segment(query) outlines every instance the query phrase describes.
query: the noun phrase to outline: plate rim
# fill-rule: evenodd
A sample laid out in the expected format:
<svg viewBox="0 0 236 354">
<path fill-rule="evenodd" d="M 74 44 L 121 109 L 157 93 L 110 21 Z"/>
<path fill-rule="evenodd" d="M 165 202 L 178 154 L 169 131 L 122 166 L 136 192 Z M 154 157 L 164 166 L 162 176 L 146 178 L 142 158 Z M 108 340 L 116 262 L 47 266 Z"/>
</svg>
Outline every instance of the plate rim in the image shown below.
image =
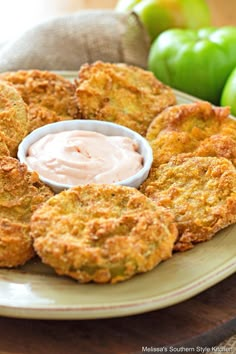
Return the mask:
<svg viewBox="0 0 236 354">
<path fill-rule="evenodd" d="M 51 307 L 43 305 L 16 306 L 2 305 L 0 299 L 0 315 L 9 317 L 31 319 L 55 319 L 59 320 L 90 319 L 94 319 L 115 318 L 140 314 L 168 307 L 179 303 L 191 298 L 213 286 L 236 272 L 236 254 L 235 257 L 231 257 L 225 261 L 222 265 L 203 276 L 201 276 L 184 286 L 158 296 L 153 296 L 146 299 L 147 300 L 142 299 L 129 301 L 112 305 L 101 304 L 92 306 L 64 305 Z M 178 98 L 182 98 L 190 103 L 202 100 L 177 90 L 173 89 L 177 97 Z M 64 71 L 52 71 L 67 78 L 76 78 L 78 71 L 62 70 Z M 1 285 L 1 275 L 0 277 L 0 287 Z M 232 115 L 231 118 L 236 119 Z M 201 248 L 201 245 L 196 246 Z"/>
<path fill-rule="evenodd" d="M 169 292 L 167 296 L 162 295 L 158 297 L 153 297 L 146 300 L 138 300 L 121 304 L 110 305 L 86 306 L 80 306 L 74 305 L 53 307 L 55 308 L 36 306 L 10 306 L 0 305 L 0 315 L 3 316 L 18 318 L 39 319 L 60 319 L 64 320 L 81 319 L 100 319 L 121 317 L 135 315 L 166 308 L 182 302 L 191 298 L 210 288 L 236 272 L 236 257 L 225 262 L 224 266 L 218 269 L 213 271 L 207 275 L 196 280 L 190 283 L 186 286 L 171 292 Z M 180 290 L 182 293 L 181 298 L 179 294 Z"/>
</svg>

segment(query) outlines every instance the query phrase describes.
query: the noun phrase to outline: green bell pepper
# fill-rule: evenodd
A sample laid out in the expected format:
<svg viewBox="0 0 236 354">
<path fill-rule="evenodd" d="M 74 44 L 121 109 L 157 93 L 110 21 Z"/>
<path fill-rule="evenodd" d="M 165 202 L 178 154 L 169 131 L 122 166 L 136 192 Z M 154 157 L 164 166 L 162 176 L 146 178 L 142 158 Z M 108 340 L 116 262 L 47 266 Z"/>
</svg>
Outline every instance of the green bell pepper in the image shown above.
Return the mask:
<svg viewBox="0 0 236 354">
<path fill-rule="evenodd" d="M 167 29 L 176 27 L 179 28 L 187 28 L 196 29 L 205 26 L 209 26 L 211 25 L 209 8 L 205 0 L 119 0 L 116 6 L 116 10 L 121 12 L 134 11 L 140 18 L 147 30 L 152 40 L 156 38 L 158 34 Z"/>
<path fill-rule="evenodd" d="M 155 41 L 151 48 L 149 58 L 149 69 L 154 72 L 158 79 L 175 88 L 205 100 L 207 100 L 215 104 L 219 104 L 222 91 L 228 76 L 236 65 L 236 27 L 211 28 L 213 27 L 196 30 L 188 30 L 174 29 L 163 32 Z"/>
</svg>

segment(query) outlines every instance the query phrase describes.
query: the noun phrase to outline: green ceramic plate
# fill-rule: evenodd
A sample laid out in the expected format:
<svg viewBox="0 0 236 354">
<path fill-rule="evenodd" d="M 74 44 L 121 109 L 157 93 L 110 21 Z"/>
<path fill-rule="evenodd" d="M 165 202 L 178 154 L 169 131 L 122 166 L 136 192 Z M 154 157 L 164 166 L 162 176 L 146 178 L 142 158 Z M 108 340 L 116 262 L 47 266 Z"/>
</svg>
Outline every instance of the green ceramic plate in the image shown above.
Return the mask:
<svg viewBox="0 0 236 354">
<path fill-rule="evenodd" d="M 57 276 L 52 269 L 44 265 L 36 258 L 23 267 L 12 270 L 0 269 L 0 315 L 13 317 L 43 319 L 92 319 L 125 316 L 141 313 L 166 307 L 183 301 L 203 291 L 224 279 L 236 271 L 236 225 L 227 228 L 219 233 L 210 241 L 198 245 L 193 249 L 184 253 L 175 254 L 171 259 L 160 264 L 152 271 L 135 277 L 127 281 L 113 285 L 102 285 L 90 284 L 82 285 L 69 278 Z M 189 103 L 197 100 L 176 90 L 178 103 Z M 67 72 L 63 75 L 69 78 L 75 76 L 76 73 Z"/>
</svg>

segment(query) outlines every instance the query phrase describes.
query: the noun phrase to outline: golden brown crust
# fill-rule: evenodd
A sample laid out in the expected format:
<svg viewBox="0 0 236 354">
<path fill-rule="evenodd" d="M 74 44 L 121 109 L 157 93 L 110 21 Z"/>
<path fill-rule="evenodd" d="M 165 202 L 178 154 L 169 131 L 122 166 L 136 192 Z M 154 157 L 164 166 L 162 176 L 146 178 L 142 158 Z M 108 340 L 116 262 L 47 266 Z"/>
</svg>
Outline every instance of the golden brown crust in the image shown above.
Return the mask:
<svg viewBox="0 0 236 354">
<path fill-rule="evenodd" d="M 214 134 L 219 133 L 228 118 L 230 111 L 228 107 L 215 107 L 209 103 L 204 101 L 194 103 L 177 105 L 168 108 L 156 117 L 152 122 L 149 128 L 146 136 L 149 141 L 154 140 L 161 132 L 163 133 L 167 131 L 176 131 L 185 132 L 191 135 L 191 137 L 198 140 L 202 140 Z M 234 129 L 236 129 L 236 122 L 234 122 Z"/>
<path fill-rule="evenodd" d="M 0 132 L 0 157 L 5 156 L 10 156 L 10 152 L 7 146 L 6 137 L 4 134 L 5 133 Z"/>
<path fill-rule="evenodd" d="M 95 185 L 78 186 L 66 191 L 62 192 L 49 200 L 33 214 L 31 222 L 31 233 L 34 240 L 34 247 L 43 262 L 52 266 L 58 274 L 64 274 L 83 282 L 93 281 L 100 283 L 110 282 L 115 283 L 129 278 L 137 273 L 149 271 L 161 261 L 171 257 L 173 245 L 177 235 L 177 230 L 172 215 L 163 208 L 158 207 L 149 199 L 133 188 L 113 185 Z"/>
<path fill-rule="evenodd" d="M 80 112 L 82 118 L 104 120 L 109 121 L 126 126 L 136 131 L 142 135 L 145 135 L 148 127 L 153 118 L 165 108 L 176 103 L 176 99 L 172 90 L 157 80 L 152 73 L 136 67 L 123 64 L 118 64 L 104 63 L 99 61 L 91 65 L 86 64 L 80 68 L 79 75 L 79 79 L 76 81 L 77 87 L 76 93 Z"/>
<path fill-rule="evenodd" d="M 77 106 L 74 95 L 75 93 L 75 86 L 70 82 L 61 76 L 51 72 L 36 70 L 29 70 L 27 71 L 22 70 L 14 72 L 8 72 L 0 74 L 0 79 L 7 81 L 14 85 L 23 98 L 24 102 L 28 105 L 29 113 L 29 124 L 28 133 L 35 129 L 46 124 L 52 123 L 54 122 L 76 118 L 78 113 Z"/>
<path fill-rule="evenodd" d="M 27 108 L 20 95 L 14 87 L 3 81 L 0 81 L 0 129 L 1 133 L 0 138 L 0 153 L 2 156 L 7 155 L 16 156 L 18 146 L 21 141 L 25 136 L 27 134 L 28 124 Z"/>
<path fill-rule="evenodd" d="M 150 142 L 150 145 L 152 149 L 153 155 L 153 159 L 152 168 L 155 168 L 164 163 L 167 163 L 172 157 L 182 153 L 189 153 L 195 150 L 199 144 L 199 142 L 192 138 L 185 132 L 180 132 L 170 131 L 172 132 L 167 131 L 165 134 L 158 136 L 158 138 Z"/>
<path fill-rule="evenodd" d="M 28 172 L 26 166 L 22 164 L 16 159 L 9 157 L 2 157 L 0 160 L 0 267 L 14 267 L 23 264 L 35 254 L 32 245 L 32 240 L 29 234 L 29 223 L 32 214 L 38 207 L 41 204 L 53 195 L 53 194 L 49 188 L 39 181 L 38 176 L 35 172 Z"/>
<path fill-rule="evenodd" d="M 149 128 L 146 136 L 152 146 L 154 158 L 153 167 L 157 167 L 162 164 L 168 162 L 171 157 L 181 153 L 189 153 L 198 150 L 200 155 L 203 154 L 203 144 L 199 151 L 198 148 L 206 138 L 207 139 L 214 135 L 218 135 L 227 136 L 236 141 L 236 120 L 229 118 L 229 108 L 215 107 L 207 102 L 198 102 L 196 103 L 180 105 L 168 108 L 154 119 Z M 213 153 L 214 148 L 210 148 L 210 144 L 212 144 L 214 139 L 211 139 L 206 142 L 205 153 L 203 156 L 207 156 L 207 151 L 212 155 L 226 157 L 222 148 L 216 148 Z M 233 148 L 232 143 L 224 141 L 220 138 L 215 138 L 217 141 L 221 140 L 221 146 L 226 145 L 230 148 Z"/>
<path fill-rule="evenodd" d="M 175 245 L 174 250 L 179 251 L 183 251 L 193 247 L 196 243 L 208 240 L 219 230 L 231 224 L 236 222 L 236 171 L 231 162 L 224 158 L 210 157 L 196 157 L 188 158 L 180 155 L 172 158 L 167 164 L 162 164 L 159 168 L 153 169 L 149 177 L 141 187 L 141 191 L 159 205 L 168 208 L 175 216 L 175 220 L 178 226 L 179 236 Z"/>
<path fill-rule="evenodd" d="M 32 246 L 32 240 L 29 236 L 29 230 L 30 232 L 29 224 L 20 223 L 14 222 L 4 218 L 0 218 L 0 267 L 13 267 L 24 264 L 28 260 L 32 258 L 35 254 L 34 250 Z"/>
<path fill-rule="evenodd" d="M 232 137 L 225 135 L 217 134 L 203 140 L 199 145 L 194 152 L 190 153 L 182 154 L 183 157 L 191 157 L 195 156 L 204 157 L 223 157 L 231 161 L 236 168 L 236 139 L 235 141 Z"/>
</svg>

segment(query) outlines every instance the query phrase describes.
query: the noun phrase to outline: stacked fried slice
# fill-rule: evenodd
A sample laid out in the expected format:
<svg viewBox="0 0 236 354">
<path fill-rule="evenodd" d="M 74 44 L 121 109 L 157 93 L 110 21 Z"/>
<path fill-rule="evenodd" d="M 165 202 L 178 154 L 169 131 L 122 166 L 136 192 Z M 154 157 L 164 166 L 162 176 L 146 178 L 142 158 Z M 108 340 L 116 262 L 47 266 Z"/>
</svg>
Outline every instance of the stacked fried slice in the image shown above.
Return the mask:
<svg viewBox="0 0 236 354">
<path fill-rule="evenodd" d="M 78 113 L 77 104 L 75 98 L 75 85 L 63 77 L 53 72 L 36 70 L 29 70 L 27 71 L 21 70 L 14 72 L 8 72 L 0 74 L 0 79 L 14 85 L 28 107 L 29 122 L 28 133 L 41 126 L 58 121 L 76 118 Z"/>
<path fill-rule="evenodd" d="M 159 168 L 153 169 L 149 177 L 141 187 L 141 191 L 159 205 L 164 207 L 174 213 L 179 233 L 177 240 L 174 247 L 174 251 L 184 251 L 191 248 L 197 243 L 209 240 L 218 231 L 231 224 L 236 222 L 236 172 L 235 168 L 230 161 L 224 158 L 210 157 L 193 157 L 187 158 L 180 155 L 171 159 L 168 163 L 160 165 Z"/>
<path fill-rule="evenodd" d="M 31 234 L 34 240 L 34 246 L 38 254 L 44 262 L 52 266 L 58 274 L 68 275 L 83 282 L 94 281 L 100 283 L 110 282 L 115 283 L 127 279 L 138 273 L 149 271 L 162 261 L 170 257 L 177 234 L 177 230 L 173 220 L 173 216 L 163 208 L 157 206 L 148 198 L 135 189 L 123 186 L 94 184 L 78 186 L 63 192 L 50 199 L 33 214 L 31 225 Z"/>
<path fill-rule="evenodd" d="M 178 105 L 167 109 L 157 116 L 152 122 L 148 129 L 146 137 L 153 149 L 154 158 L 153 167 L 157 167 L 162 164 L 168 162 L 171 157 L 183 153 L 192 153 L 198 156 L 216 156 L 229 157 L 229 153 L 234 160 L 236 136 L 236 121 L 229 118 L 229 107 L 215 107 L 207 102 L 197 102 L 197 103 Z"/>
<path fill-rule="evenodd" d="M 53 195 L 52 191 L 41 182 L 39 180 L 38 175 L 34 172 L 28 172 L 26 166 L 20 163 L 17 159 L 10 157 L 2 157 L 0 160 L 0 267 L 13 267 L 24 264 L 28 260 L 34 256 L 34 252 L 32 240 L 29 234 L 30 228 L 30 219 L 34 211 L 44 202 Z"/>
<path fill-rule="evenodd" d="M 172 89 L 157 80 L 153 74 L 140 68 L 123 64 L 115 64 L 99 62 L 95 62 L 94 64 L 82 66 L 78 74 L 79 79 L 75 82 L 77 86 L 76 95 L 81 118 L 88 119 L 105 120 L 126 126 L 143 135 L 145 135 L 148 127 L 155 116 L 167 107 L 176 103 L 176 98 Z"/>
<path fill-rule="evenodd" d="M 27 108 L 20 95 L 14 87 L 5 82 L 0 81 L 0 156 L 6 156 L 10 155 L 14 157 L 16 156 L 18 146 L 22 139 L 26 136 L 28 128 L 28 123 Z"/>
<path fill-rule="evenodd" d="M 196 243 L 208 240 L 219 230 L 231 224 L 236 222 L 236 172 L 235 168 L 236 148 L 236 121 L 229 117 L 229 108 L 213 107 L 209 102 L 199 102 L 197 103 L 176 106 L 167 109 L 154 119 L 147 132 L 147 138 L 152 146 L 154 158 L 153 166 L 148 178 L 141 187 L 141 191 L 157 203 L 157 205 L 164 206 L 174 213 L 178 228 L 179 234 L 174 247 L 175 251 L 183 251 L 193 247 Z"/>
</svg>

